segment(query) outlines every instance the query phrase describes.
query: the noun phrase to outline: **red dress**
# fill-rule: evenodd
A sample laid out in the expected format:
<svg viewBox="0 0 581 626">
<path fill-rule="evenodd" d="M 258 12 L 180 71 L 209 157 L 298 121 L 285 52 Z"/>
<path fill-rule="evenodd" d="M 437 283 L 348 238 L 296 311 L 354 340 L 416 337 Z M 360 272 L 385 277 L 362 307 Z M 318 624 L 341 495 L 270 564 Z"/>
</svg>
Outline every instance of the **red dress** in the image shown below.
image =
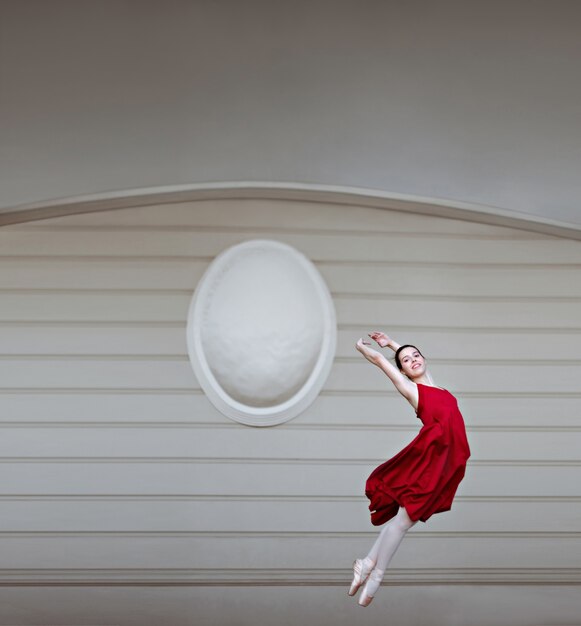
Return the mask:
<svg viewBox="0 0 581 626">
<path fill-rule="evenodd" d="M 400 506 L 404 506 L 412 522 L 419 520 L 425 522 L 433 514 L 450 510 L 455 492 L 465 473 L 466 462 L 470 456 L 470 450 L 466 435 L 464 422 L 455 397 L 448 391 L 440 388 L 418 384 L 419 397 L 417 415 L 424 425 L 414 440 L 396 455 L 375 469 L 367 479 L 365 492 L 370 501 L 371 521 L 373 525 L 381 525 L 396 515 Z"/>
</svg>

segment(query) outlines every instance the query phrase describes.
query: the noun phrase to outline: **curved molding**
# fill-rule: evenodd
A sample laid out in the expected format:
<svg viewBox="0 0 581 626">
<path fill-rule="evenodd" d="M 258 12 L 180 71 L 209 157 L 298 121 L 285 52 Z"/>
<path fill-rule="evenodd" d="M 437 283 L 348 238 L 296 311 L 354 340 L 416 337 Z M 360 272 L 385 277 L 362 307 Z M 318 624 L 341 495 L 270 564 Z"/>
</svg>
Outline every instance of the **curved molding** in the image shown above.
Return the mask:
<svg viewBox="0 0 581 626">
<path fill-rule="evenodd" d="M 211 199 L 282 199 L 337 203 L 416 213 L 521 229 L 551 235 L 581 240 L 581 224 L 574 224 L 501 208 L 450 200 L 387 192 L 382 190 L 343 186 L 285 182 L 270 182 L 236 181 L 164 186 L 94 194 L 0 209 L 0 226 L 78 214 L 152 205 Z"/>
<path fill-rule="evenodd" d="M 270 240 L 251 240 L 229 247 L 217 256 L 198 283 L 188 311 L 187 338 L 189 358 L 195 374 L 207 397 L 218 410 L 231 419 L 250 426 L 271 426 L 288 421 L 302 412 L 316 399 L 330 372 L 336 349 L 336 317 L 332 297 L 322 277 L 314 265 L 299 251 L 284 243 Z"/>
</svg>

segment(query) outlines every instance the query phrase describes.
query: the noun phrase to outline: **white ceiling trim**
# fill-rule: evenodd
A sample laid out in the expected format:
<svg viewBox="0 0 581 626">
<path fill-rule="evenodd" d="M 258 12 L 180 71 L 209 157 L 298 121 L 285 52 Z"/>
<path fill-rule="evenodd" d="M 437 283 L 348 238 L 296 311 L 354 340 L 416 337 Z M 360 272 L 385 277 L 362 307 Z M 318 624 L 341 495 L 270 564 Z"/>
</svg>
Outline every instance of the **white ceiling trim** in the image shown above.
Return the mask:
<svg viewBox="0 0 581 626">
<path fill-rule="evenodd" d="M 416 213 L 521 229 L 557 236 L 581 240 L 581 225 L 559 221 L 526 213 L 495 207 L 451 200 L 387 192 L 381 190 L 346 186 L 282 182 L 235 181 L 164 186 L 117 191 L 52 200 L 43 202 L 0 209 L 0 226 L 40 220 L 69 215 L 152 205 L 211 199 L 284 199 L 345 204 Z"/>
</svg>

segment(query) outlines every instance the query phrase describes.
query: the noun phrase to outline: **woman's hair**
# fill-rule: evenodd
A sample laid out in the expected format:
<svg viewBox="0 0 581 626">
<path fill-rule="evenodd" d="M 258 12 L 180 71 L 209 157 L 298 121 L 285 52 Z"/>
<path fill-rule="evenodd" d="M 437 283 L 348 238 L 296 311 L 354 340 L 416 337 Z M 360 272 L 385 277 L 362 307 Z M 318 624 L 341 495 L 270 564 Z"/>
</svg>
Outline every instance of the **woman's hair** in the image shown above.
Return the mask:
<svg viewBox="0 0 581 626">
<path fill-rule="evenodd" d="M 423 358 L 423 355 L 419 349 L 415 346 L 410 344 L 405 344 L 407 345 L 403 345 L 398 348 L 395 354 L 395 361 L 398 368 L 401 372 L 402 368 L 400 358 L 399 356 L 401 351 L 406 348 L 410 347 L 414 348 Z"/>
</svg>

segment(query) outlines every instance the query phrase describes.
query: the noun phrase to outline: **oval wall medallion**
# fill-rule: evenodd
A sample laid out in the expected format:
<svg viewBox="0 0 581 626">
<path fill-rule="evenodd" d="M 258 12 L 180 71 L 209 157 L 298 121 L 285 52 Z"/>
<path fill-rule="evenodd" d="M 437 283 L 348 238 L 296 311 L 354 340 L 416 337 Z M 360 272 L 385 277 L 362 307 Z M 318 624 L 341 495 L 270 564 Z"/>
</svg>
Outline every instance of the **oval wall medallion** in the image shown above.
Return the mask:
<svg viewBox="0 0 581 626">
<path fill-rule="evenodd" d="M 336 348 L 336 316 L 331 296 L 323 279 L 313 264 L 300 252 L 288 245 L 271 240 L 252 240 L 231 247 L 216 257 L 199 282 L 191 302 L 188 315 L 187 338 L 190 361 L 200 384 L 210 401 L 225 415 L 242 423 L 255 426 L 268 426 L 284 422 L 296 416 L 310 405 L 318 395 L 330 371 Z"/>
</svg>

